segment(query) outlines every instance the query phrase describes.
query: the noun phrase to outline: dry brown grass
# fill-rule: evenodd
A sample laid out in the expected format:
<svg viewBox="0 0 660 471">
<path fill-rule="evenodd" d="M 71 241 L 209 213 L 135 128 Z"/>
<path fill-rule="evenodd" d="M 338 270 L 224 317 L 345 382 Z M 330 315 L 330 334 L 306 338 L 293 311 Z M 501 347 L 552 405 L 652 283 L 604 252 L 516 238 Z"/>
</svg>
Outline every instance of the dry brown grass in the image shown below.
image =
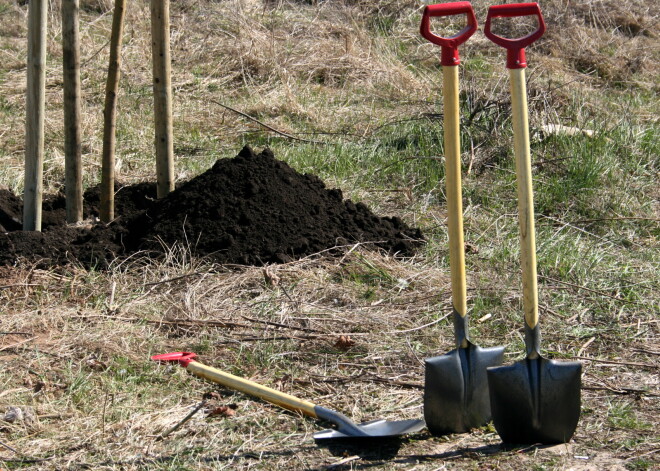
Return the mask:
<svg viewBox="0 0 660 471">
<path fill-rule="evenodd" d="M 358 467 L 435 469 L 439 466 L 494 466 L 516 470 L 540 462 L 557 469 L 580 469 L 581 457 L 587 456 L 589 465 L 614 469 L 636 459 L 640 451 L 626 454 L 625 447 L 642 439 L 639 449 L 652 453 L 654 440 L 648 435 L 657 414 L 658 358 L 627 349 L 608 363 L 585 362 L 584 394 L 586 413 L 572 444 L 526 454 L 500 449 L 498 436 L 488 426 L 470 434 L 430 440 L 425 432 L 402 444 L 363 449 L 344 445 L 327 448 L 314 446 L 310 435 L 319 428 L 314 422 L 225 389 L 210 398 L 202 410 L 162 441 L 158 437 L 180 423 L 213 387 L 176 367 L 158 366 L 148 361 L 150 354 L 175 350 L 196 350 L 208 364 L 342 411 L 357 420 L 420 417 L 423 358 L 452 349 L 447 270 L 425 264 L 422 259 L 398 261 L 358 247 L 351 247 L 339 261 L 316 257 L 264 268 L 210 266 L 175 248 L 162 263 L 127 262 L 106 273 L 92 273 L 74 268 L 49 272 L 25 266 L 3 270 L 3 332 L 0 347 L 5 364 L 0 405 L 19 407 L 27 418 L 12 423 L 2 422 L 2 442 L 21 454 L 5 450 L 1 455 L 10 466 L 24 462 L 36 469 L 195 469 L 252 468 L 323 469 L 350 455 Z M 519 356 L 519 339 L 507 311 L 520 302 L 516 291 L 497 294 L 509 300 L 484 321 L 472 320 L 479 345 L 507 344 L 509 355 Z M 598 338 L 595 349 L 576 337 L 567 343 L 565 335 L 550 327 L 563 320 L 546 311 L 545 342 L 555 357 L 563 352 L 581 355 L 588 347 L 593 357 L 607 358 L 614 347 L 606 338 Z M 629 326 L 645 349 L 658 349 L 648 335 L 658 329 L 653 320 Z M 227 417 L 208 415 L 219 406 L 235 407 L 235 415 Z M 481 286 L 476 292 L 487 296 L 491 286 Z M 630 408 L 634 397 L 647 404 Z M 626 362 L 648 364 L 643 368 L 626 366 Z M 613 420 L 632 421 L 621 428 Z M 612 418 L 612 407 L 621 414 Z"/>
<path fill-rule="evenodd" d="M 374 4 L 370 2 L 263 2 L 256 0 L 233 0 L 225 2 L 186 2 L 172 4 L 172 45 L 176 151 L 185 162 L 178 166 L 179 178 L 187 177 L 220 156 L 231 155 L 244 132 L 262 129 L 213 103 L 211 99 L 228 104 L 287 132 L 363 137 L 380 124 L 424 112 L 435 112 L 439 89 L 438 48 L 422 41 L 418 34 L 419 5 L 403 0 Z M 657 13 L 643 2 L 627 3 L 625 8 L 614 2 L 592 0 L 570 8 L 557 1 L 543 6 L 550 31 L 532 49 L 531 73 L 544 89 L 549 78 L 554 105 L 571 102 L 577 90 L 588 92 L 583 101 L 605 109 L 611 103 L 590 92 L 605 87 L 636 87 L 657 92 L 658 58 L 656 35 Z M 118 165 L 122 179 L 131 181 L 152 178 L 151 55 L 148 2 L 132 2 L 127 10 L 119 109 Z M 103 94 L 111 18 L 111 1 L 83 1 L 81 17 L 84 157 L 87 185 L 98 180 L 100 155 Z M 3 119 L 0 146 L 9 169 L 6 179 L 12 188 L 20 190 L 23 147 L 26 7 L 12 2 L 1 13 L 3 32 L 1 39 L 3 70 L 0 92 L 13 117 Z M 59 6 L 55 0 L 49 20 L 47 79 L 46 174 L 47 189 L 59 186 L 63 176 L 61 60 Z M 482 100 L 492 99 L 492 76 L 502 69 L 503 53 L 479 34 L 464 46 L 463 57 L 486 57 L 487 65 L 472 75 Z M 483 21 L 488 3 L 474 2 L 478 17 Z M 506 87 L 503 81 L 500 96 L 506 97 Z M 195 162 L 186 162 L 187 154 L 193 154 Z"/>
</svg>

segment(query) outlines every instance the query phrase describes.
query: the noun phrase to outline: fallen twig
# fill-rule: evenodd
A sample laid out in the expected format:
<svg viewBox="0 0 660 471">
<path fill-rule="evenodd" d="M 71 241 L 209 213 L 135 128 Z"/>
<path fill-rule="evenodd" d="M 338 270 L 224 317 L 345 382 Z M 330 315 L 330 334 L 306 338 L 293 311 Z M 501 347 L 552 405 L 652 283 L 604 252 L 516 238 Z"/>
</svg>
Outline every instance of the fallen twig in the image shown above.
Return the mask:
<svg viewBox="0 0 660 471">
<path fill-rule="evenodd" d="M 424 385 L 420 383 L 405 382 L 377 376 L 370 376 L 365 373 L 361 373 L 356 375 L 347 377 L 323 377 L 316 375 L 311 375 L 314 379 L 316 381 L 323 383 L 339 383 L 341 384 L 349 382 L 367 382 L 389 384 L 410 389 L 417 389 L 424 390 Z M 311 384 L 312 382 L 308 380 L 295 380 L 296 383 Z"/>
<path fill-rule="evenodd" d="M 660 351 L 655 351 L 638 348 L 632 348 L 632 350 L 638 352 L 647 354 L 652 355 L 660 355 Z"/>
<path fill-rule="evenodd" d="M 580 356 L 573 356 L 574 359 L 589 361 L 599 363 L 619 365 L 628 366 L 641 367 L 655 369 L 660 369 L 660 365 L 654 365 L 646 363 L 628 362 L 609 360 L 598 359 Z"/>
<path fill-rule="evenodd" d="M 384 334 L 398 334 L 411 332 L 421 330 L 425 328 L 438 323 L 444 320 L 449 317 L 450 314 L 446 314 L 446 315 L 440 318 L 428 323 L 414 328 L 403 330 L 384 332 Z"/>
<path fill-rule="evenodd" d="M 181 319 L 157 320 L 144 319 L 140 318 L 119 317 L 103 315 L 86 315 L 82 316 L 73 316 L 74 319 L 83 319 L 98 318 L 109 319 L 127 322 L 142 323 L 161 325 L 186 326 L 192 326 L 196 325 L 203 326 L 237 328 L 249 328 L 250 326 L 246 324 L 236 323 L 223 321 L 205 320 Z"/>
<path fill-rule="evenodd" d="M 626 461 L 637 460 L 640 458 L 658 453 L 660 453 L 660 448 L 656 448 L 656 449 L 651 450 L 641 454 L 635 454 L 626 460 Z"/>
<path fill-rule="evenodd" d="M 405 388 L 411 389 L 415 389 L 424 390 L 424 384 L 418 383 L 404 382 L 396 380 L 392 380 L 387 378 L 383 378 L 376 376 L 371 377 L 366 377 L 363 381 L 369 381 L 379 383 L 389 384 L 394 385 Z"/>
<path fill-rule="evenodd" d="M 539 275 L 539 278 L 558 283 L 597 294 L 597 295 L 609 298 L 623 303 L 636 305 L 640 303 L 628 301 L 609 294 L 604 292 L 582 286 L 543 275 Z"/>
<path fill-rule="evenodd" d="M 613 217 L 609 218 L 604 218 L 584 219 L 573 221 L 572 224 L 585 223 L 597 222 L 602 221 L 610 221 L 633 220 L 637 220 L 657 222 L 660 221 L 660 219 L 656 218 L 638 217 Z"/>
<path fill-rule="evenodd" d="M 592 337 L 584 343 L 577 353 L 577 356 L 580 356 L 585 352 L 589 345 L 595 341 L 595 337 L 596 336 Z"/>
<path fill-rule="evenodd" d="M 22 341 L 9 345 L 2 347 L 0 347 L 0 351 L 4 351 L 16 348 L 37 338 L 38 337 L 32 337 Z"/>
<path fill-rule="evenodd" d="M 4 285 L 0 286 L 0 289 L 6 289 L 16 287 L 38 286 L 41 286 L 41 284 L 25 283 L 23 284 L 18 284 Z"/>
<path fill-rule="evenodd" d="M 251 322 L 259 323 L 288 329 L 304 331 L 308 332 L 323 333 L 322 331 L 315 329 L 293 326 L 270 321 L 261 320 L 248 317 L 249 316 L 242 315 L 241 317 Z"/>
<path fill-rule="evenodd" d="M 209 272 L 207 271 L 198 271 L 196 272 L 190 273 L 175 277 L 167 279 L 161 281 L 145 283 L 144 286 L 154 286 L 162 284 L 169 283 L 183 279 L 193 276 L 206 274 Z"/>
<path fill-rule="evenodd" d="M 160 435 L 155 440 L 160 441 L 164 439 L 172 433 L 179 429 L 180 427 L 188 421 L 201 409 L 206 405 L 206 400 L 203 400 L 186 416 L 178 423 L 173 427 L 164 433 Z"/>
<path fill-rule="evenodd" d="M 361 459 L 361 457 L 357 455 L 347 457 L 340 460 L 334 463 L 327 465 L 325 469 L 329 470 L 334 469 L 338 467 L 342 467 L 342 468 L 347 464 Z"/>
<path fill-rule="evenodd" d="M 0 441 L 0 446 L 2 446 L 7 449 L 20 456 L 22 456 L 22 454 L 12 447 Z"/>
<path fill-rule="evenodd" d="M 222 107 L 226 109 L 242 116 L 260 125 L 277 134 L 287 138 L 303 142 L 315 144 L 325 145 L 326 143 L 321 141 L 317 141 L 300 138 L 281 131 L 269 125 L 268 125 L 245 113 L 235 109 L 229 106 L 212 99 L 209 99 L 209 101 Z"/>
<path fill-rule="evenodd" d="M 599 236 L 579 227 L 567 222 L 548 216 L 539 216 L 541 217 L 562 225 L 562 229 L 566 227 L 569 227 L 585 234 L 609 244 L 613 246 L 617 244 L 605 238 Z M 636 246 L 641 248 L 643 246 L 635 241 L 630 241 L 630 243 Z"/>
<path fill-rule="evenodd" d="M 604 386 L 582 386 L 581 389 L 583 390 L 608 391 L 620 395 L 633 395 L 656 397 L 659 395 L 657 394 L 646 390 L 631 388 L 616 388 Z"/>
</svg>

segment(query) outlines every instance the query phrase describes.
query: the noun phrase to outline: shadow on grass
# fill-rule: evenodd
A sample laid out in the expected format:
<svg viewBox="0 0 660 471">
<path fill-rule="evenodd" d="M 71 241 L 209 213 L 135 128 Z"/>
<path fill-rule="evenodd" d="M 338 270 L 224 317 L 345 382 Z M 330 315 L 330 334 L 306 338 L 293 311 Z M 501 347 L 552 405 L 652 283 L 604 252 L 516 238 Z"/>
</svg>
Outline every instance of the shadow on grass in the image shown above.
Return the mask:
<svg viewBox="0 0 660 471">
<path fill-rule="evenodd" d="M 328 470 L 339 471 L 347 469 L 368 469 L 386 465 L 411 465 L 441 461 L 467 459 L 472 460 L 491 457 L 496 455 L 514 453 L 531 453 L 547 448 L 551 448 L 557 445 L 539 445 L 523 446 L 498 443 L 480 446 L 469 447 L 438 453 L 398 455 L 402 445 L 412 442 L 428 441 L 430 435 L 423 433 L 406 437 L 397 437 L 374 439 L 365 438 L 335 439 L 317 441 L 314 445 L 304 445 L 287 450 L 264 452 L 246 452 L 238 454 L 207 456 L 201 456 L 203 452 L 193 457 L 190 452 L 154 456 L 146 456 L 128 460 L 108 460 L 101 463 L 79 463 L 71 465 L 70 470 L 96 469 L 100 466 L 136 467 L 140 468 L 157 465 L 172 465 L 177 462 L 184 464 L 187 458 L 198 464 L 202 464 L 242 462 L 247 460 L 264 461 L 270 459 L 286 458 L 324 448 L 333 456 L 339 458 L 356 457 L 344 463 L 339 459 L 336 464 L 320 464 L 315 467 L 306 468 L 310 471 L 324 471 Z M 14 465 L 27 464 L 34 461 L 11 460 Z"/>
<path fill-rule="evenodd" d="M 353 437 L 348 438 L 321 440 L 317 440 L 316 445 L 320 448 L 327 449 L 332 455 L 337 457 L 358 456 L 363 460 L 369 461 L 380 460 L 390 460 L 397 456 L 400 449 L 406 439 L 401 437 L 380 437 L 376 438 L 366 437 Z"/>
<path fill-rule="evenodd" d="M 411 465 L 441 461 L 467 459 L 472 461 L 481 458 L 486 459 L 495 455 L 518 454 L 530 454 L 545 449 L 553 448 L 560 445 L 518 445 L 506 444 L 501 442 L 487 445 L 469 447 L 438 453 L 397 455 L 401 445 L 413 441 L 418 442 L 427 441 L 431 438 L 429 434 L 424 433 L 402 438 L 394 439 L 379 443 L 372 443 L 370 449 L 368 442 L 352 443 L 332 443 L 325 446 L 336 457 L 359 456 L 360 460 L 355 460 L 347 464 L 326 465 L 315 468 L 311 471 L 355 469 L 368 469 L 382 466 L 386 464 L 393 465 Z"/>
</svg>

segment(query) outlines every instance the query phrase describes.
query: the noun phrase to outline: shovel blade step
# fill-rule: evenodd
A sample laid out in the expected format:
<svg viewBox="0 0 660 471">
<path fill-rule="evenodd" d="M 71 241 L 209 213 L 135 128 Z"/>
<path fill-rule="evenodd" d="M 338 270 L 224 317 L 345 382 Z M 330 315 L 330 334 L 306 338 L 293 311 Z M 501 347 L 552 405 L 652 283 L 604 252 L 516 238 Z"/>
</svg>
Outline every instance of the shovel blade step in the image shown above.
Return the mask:
<svg viewBox="0 0 660 471">
<path fill-rule="evenodd" d="M 487 371 L 490 394 L 490 401 L 495 428 L 504 442 L 512 444 L 552 444 L 568 442 L 574 434 L 580 415 L 581 362 L 560 362 L 539 357 L 535 359 L 527 358 L 512 365 L 491 368 Z"/>
<path fill-rule="evenodd" d="M 444 355 L 426 359 L 424 398 L 424 417 L 430 432 L 434 435 L 441 435 L 451 433 L 462 433 L 486 424 L 491 418 L 490 402 L 486 372 L 488 367 L 500 365 L 503 360 L 504 347 L 481 348 L 468 342 L 468 347 L 455 349 Z"/>
</svg>

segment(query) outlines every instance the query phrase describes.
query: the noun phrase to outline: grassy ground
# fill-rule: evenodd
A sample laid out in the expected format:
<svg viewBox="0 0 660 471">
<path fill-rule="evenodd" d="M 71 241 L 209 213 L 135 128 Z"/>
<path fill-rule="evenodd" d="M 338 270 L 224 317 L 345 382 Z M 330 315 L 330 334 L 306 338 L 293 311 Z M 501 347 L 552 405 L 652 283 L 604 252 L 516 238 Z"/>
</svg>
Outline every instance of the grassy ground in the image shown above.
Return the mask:
<svg viewBox="0 0 660 471">
<path fill-rule="evenodd" d="M 24 263 L 0 270 L 0 414 L 0 457 L 8 469 L 655 469 L 660 463 L 659 317 L 658 62 L 657 13 L 645 2 L 586 1 L 577 6 L 553 0 L 542 4 L 549 32 L 527 51 L 543 344 L 547 357 L 583 360 L 582 417 L 571 444 L 548 448 L 504 448 L 491 425 L 460 436 L 432 437 L 426 432 L 369 448 L 316 446 L 311 436 L 319 424 L 194 378 L 181 369 L 149 363 L 149 355 L 175 350 L 195 350 L 206 363 L 342 411 L 357 421 L 375 418 L 417 418 L 422 415 L 423 359 L 453 349 L 444 192 L 439 50 L 419 37 L 419 2 L 199 0 L 171 3 L 176 170 L 179 180 L 195 176 L 219 158 L 232 157 L 245 144 L 267 147 L 302 172 L 312 172 L 383 214 L 397 215 L 422 228 L 429 241 L 416 258 L 400 260 L 351 246 L 341 260 L 316 257 L 266 268 L 220 267 L 190 257 L 186 247 L 173 247 L 166 260 L 118 262 L 109 272 L 89 272 L 73 266 L 44 272 Z M 508 362 L 522 357 L 520 270 L 507 76 L 502 52 L 478 33 L 461 50 L 465 227 L 473 341 L 483 346 L 506 345 Z M 124 183 L 154 179 L 149 17 L 147 1 L 128 5 L 118 122 L 117 171 Z M 6 0 L 0 8 L 0 183 L 21 193 L 24 140 L 26 4 Z M 110 0 L 81 0 L 85 186 L 99 182 L 103 93 L 112 13 Z M 45 185 L 50 192 L 61 188 L 64 173 L 59 2 L 54 0 L 49 21 Z M 546 126 L 560 124 L 593 132 L 570 135 L 554 132 Z M 203 409 L 162 439 L 205 398 Z M 488 4 L 474 1 L 481 23 Z M 297 137 L 286 138 L 258 123 Z"/>
</svg>

